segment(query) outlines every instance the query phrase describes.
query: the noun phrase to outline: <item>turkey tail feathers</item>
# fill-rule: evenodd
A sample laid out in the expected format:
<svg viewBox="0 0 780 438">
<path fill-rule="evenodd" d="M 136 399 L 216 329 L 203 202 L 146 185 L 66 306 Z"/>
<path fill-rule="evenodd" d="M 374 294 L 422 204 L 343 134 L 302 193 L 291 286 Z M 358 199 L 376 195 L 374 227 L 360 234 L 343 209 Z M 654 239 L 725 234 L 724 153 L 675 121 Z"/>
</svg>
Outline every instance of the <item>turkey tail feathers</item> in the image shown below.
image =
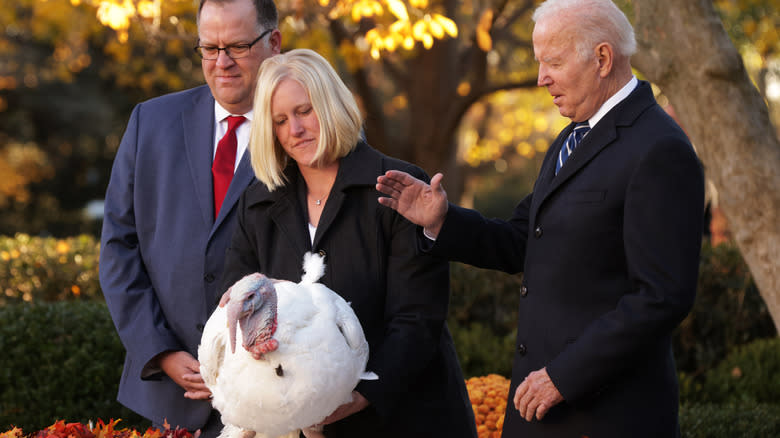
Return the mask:
<svg viewBox="0 0 780 438">
<path fill-rule="evenodd" d="M 307 252 L 304 256 L 303 266 L 304 274 L 301 279 L 301 283 L 313 284 L 319 280 L 324 274 L 325 270 L 324 257 L 318 254 Z"/>
</svg>

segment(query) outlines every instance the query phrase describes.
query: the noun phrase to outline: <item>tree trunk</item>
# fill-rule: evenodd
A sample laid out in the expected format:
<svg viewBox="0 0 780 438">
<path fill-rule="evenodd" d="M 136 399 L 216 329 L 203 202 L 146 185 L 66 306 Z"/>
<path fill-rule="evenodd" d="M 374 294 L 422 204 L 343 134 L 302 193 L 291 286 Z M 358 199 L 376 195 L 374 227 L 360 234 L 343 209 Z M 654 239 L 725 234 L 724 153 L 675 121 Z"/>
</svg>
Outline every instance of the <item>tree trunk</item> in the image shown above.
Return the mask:
<svg viewBox="0 0 780 438">
<path fill-rule="evenodd" d="M 661 88 L 670 101 L 681 124 L 691 139 L 704 166 L 705 174 L 716 186 L 720 205 L 728 221 L 730 229 L 773 319 L 776 329 L 780 329 L 780 283 L 777 267 L 780 256 L 780 170 L 780 143 L 770 120 L 766 104 L 752 83 L 736 50 L 710 0 L 634 0 L 635 22 L 639 51 L 632 59 L 635 67 Z"/>
</svg>

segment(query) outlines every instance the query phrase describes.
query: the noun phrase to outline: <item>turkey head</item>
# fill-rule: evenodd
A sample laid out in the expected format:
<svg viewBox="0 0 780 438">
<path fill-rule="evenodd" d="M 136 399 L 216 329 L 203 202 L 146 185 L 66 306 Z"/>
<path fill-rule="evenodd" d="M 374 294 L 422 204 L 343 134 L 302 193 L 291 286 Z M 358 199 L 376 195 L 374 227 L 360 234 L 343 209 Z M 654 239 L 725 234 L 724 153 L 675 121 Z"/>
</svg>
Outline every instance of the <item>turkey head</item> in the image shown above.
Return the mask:
<svg viewBox="0 0 780 438">
<path fill-rule="evenodd" d="M 232 286 L 229 292 L 231 298 L 227 304 L 227 322 L 231 347 L 231 352 L 235 353 L 237 326 L 240 326 L 242 335 L 242 346 L 257 360 L 263 359 L 264 354 L 278 349 L 278 341 L 272 338 L 277 326 L 277 298 L 274 281 L 259 273 L 255 273 L 246 276 Z"/>
</svg>

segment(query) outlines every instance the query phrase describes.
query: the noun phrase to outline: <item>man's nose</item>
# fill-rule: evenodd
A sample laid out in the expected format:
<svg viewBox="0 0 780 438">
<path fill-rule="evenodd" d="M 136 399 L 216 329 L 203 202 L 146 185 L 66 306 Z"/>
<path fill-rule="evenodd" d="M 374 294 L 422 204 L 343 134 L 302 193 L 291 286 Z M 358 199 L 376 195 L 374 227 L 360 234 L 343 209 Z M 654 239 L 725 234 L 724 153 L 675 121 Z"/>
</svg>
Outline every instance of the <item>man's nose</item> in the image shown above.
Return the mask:
<svg viewBox="0 0 780 438">
<path fill-rule="evenodd" d="M 228 55 L 226 50 L 219 50 L 218 55 L 216 61 L 217 66 L 221 68 L 229 67 L 236 62 Z"/>
<path fill-rule="evenodd" d="M 539 66 L 538 74 L 537 79 L 537 86 L 541 87 L 549 85 L 551 81 L 548 74 L 546 70 L 543 66 Z"/>
</svg>

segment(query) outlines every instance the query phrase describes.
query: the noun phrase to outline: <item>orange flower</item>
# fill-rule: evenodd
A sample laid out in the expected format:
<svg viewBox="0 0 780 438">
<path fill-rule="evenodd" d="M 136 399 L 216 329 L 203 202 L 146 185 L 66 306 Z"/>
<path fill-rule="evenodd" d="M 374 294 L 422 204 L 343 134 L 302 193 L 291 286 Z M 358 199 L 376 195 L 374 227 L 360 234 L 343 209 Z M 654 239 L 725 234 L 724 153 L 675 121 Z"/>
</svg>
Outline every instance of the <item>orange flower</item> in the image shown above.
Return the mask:
<svg viewBox="0 0 780 438">
<path fill-rule="evenodd" d="M 466 380 L 466 384 L 473 410 L 474 410 L 475 418 L 479 438 L 487 438 L 500 437 L 503 425 L 506 406 L 506 402 L 509 390 L 510 381 L 504 377 L 496 374 L 489 374 L 488 376 L 474 377 Z"/>
</svg>

